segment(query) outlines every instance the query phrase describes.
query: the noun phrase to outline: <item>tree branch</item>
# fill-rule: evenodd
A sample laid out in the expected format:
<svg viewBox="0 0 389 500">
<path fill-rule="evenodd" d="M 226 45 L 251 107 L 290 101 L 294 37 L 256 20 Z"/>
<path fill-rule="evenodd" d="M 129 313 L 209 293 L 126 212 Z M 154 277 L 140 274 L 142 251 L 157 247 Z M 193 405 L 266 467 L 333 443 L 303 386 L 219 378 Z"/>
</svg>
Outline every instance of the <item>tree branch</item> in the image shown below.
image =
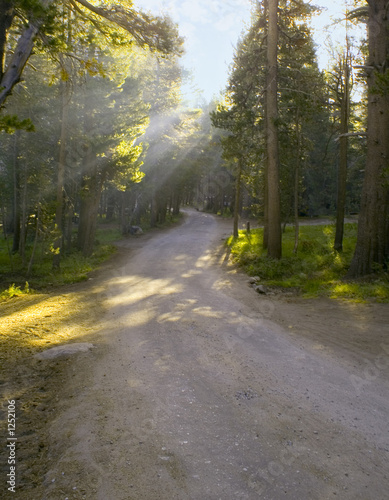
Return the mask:
<svg viewBox="0 0 389 500">
<path fill-rule="evenodd" d="M 43 20 L 36 20 L 35 22 L 31 22 L 29 26 L 25 29 L 19 39 L 13 55 L 1 81 L 0 92 L 0 108 L 2 107 L 6 99 L 11 92 L 13 88 L 20 80 L 22 72 L 31 54 L 35 38 L 38 33 L 40 28 L 43 23 Z"/>
<path fill-rule="evenodd" d="M 175 27 L 168 18 L 158 18 L 151 17 L 144 13 L 130 9 L 126 9 L 119 5 L 114 5 L 109 8 L 96 7 L 86 0 L 68 0 L 75 10 L 82 11 L 81 6 L 100 17 L 114 23 L 128 32 L 140 46 L 147 46 L 152 50 L 156 50 L 164 54 L 174 53 L 178 56 L 181 52 L 182 40 L 179 36 Z M 0 86 L 0 110 L 4 105 L 5 100 L 11 93 L 14 86 L 20 81 L 23 70 L 32 52 L 35 39 L 46 20 L 44 13 L 47 8 L 54 3 L 54 0 L 40 0 L 41 10 L 39 14 L 28 19 L 28 23 L 18 40 L 14 53 L 1 79 Z M 96 25 L 97 21 L 90 18 L 88 19 Z M 87 17 L 83 11 L 82 15 Z"/>
<path fill-rule="evenodd" d="M 340 134 L 336 139 L 335 137 L 335 142 L 339 141 L 340 138 L 349 137 L 367 137 L 368 135 L 368 133 L 362 132 L 356 132 L 354 133 L 348 133 Z"/>
<path fill-rule="evenodd" d="M 119 26 L 132 35 L 132 36 L 140 46 L 147 46 L 152 50 L 156 50 L 165 54 L 173 52 L 179 53 L 178 47 L 182 41 L 171 33 L 171 26 L 169 27 L 166 19 L 157 18 L 153 18 L 142 12 L 130 9 L 126 9 L 120 5 L 113 5 L 109 8 L 96 7 L 86 0 L 70 0 L 71 5 L 79 4 L 95 14 Z"/>
</svg>

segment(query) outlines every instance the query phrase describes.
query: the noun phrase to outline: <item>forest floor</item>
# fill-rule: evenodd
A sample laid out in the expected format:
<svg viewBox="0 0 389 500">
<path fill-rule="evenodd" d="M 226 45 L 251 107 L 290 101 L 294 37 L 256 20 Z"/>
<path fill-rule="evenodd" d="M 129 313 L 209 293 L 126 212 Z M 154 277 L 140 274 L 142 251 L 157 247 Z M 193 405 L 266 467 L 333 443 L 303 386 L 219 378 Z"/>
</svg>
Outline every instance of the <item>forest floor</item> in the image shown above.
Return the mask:
<svg viewBox="0 0 389 500">
<path fill-rule="evenodd" d="M 0 385 L 2 396 L 0 432 L 0 497 L 33 500 L 86 499 L 90 500 L 253 499 L 323 500 L 336 497 L 347 500 L 385 499 L 389 488 L 389 304 L 363 303 L 324 299 L 306 299 L 279 291 L 260 296 L 247 284 L 247 277 L 232 265 L 222 243 L 231 230 L 231 222 L 191 210 L 180 226 L 118 241 L 118 253 L 84 282 L 60 288 L 59 292 L 26 296 L 0 304 Z M 6 420 L 10 400 L 16 400 L 16 495 L 8 491 L 12 440 Z M 94 345 L 89 351 L 41 359 L 36 354 L 67 343 Z"/>
</svg>

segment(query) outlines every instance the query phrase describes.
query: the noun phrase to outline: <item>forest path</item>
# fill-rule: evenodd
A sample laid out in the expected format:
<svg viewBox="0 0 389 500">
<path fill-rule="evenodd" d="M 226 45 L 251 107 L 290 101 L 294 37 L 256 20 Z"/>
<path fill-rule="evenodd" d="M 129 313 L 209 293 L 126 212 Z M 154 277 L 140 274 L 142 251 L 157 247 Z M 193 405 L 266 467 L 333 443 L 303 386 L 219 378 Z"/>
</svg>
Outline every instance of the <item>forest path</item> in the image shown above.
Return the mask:
<svg viewBox="0 0 389 500">
<path fill-rule="evenodd" d="M 68 364 L 55 418 L 48 429 L 50 462 L 44 485 L 44 499 L 133 500 L 207 500 L 264 499 L 322 500 L 336 497 L 345 500 L 375 500 L 388 498 L 389 484 L 389 371 L 388 306 L 353 304 L 324 300 L 314 301 L 259 295 L 247 285 L 247 278 L 229 265 L 220 244 L 230 227 L 211 215 L 190 211 L 182 224 L 166 231 L 123 241 L 117 258 L 84 288 L 99 297 L 106 313 L 93 334 L 86 338 L 97 346 L 90 353 L 73 355 Z"/>
</svg>

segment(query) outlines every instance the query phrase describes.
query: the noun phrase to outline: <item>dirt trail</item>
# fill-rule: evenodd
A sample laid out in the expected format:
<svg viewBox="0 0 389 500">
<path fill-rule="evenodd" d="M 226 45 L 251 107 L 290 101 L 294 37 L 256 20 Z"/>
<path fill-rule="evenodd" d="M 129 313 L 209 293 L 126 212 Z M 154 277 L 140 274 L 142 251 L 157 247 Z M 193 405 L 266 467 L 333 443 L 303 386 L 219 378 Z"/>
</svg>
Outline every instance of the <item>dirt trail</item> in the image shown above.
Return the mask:
<svg viewBox="0 0 389 500">
<path fill-rule="evenodd" d="M 120 242 L 119 254 L 87 283 L 72 287 L 61 295 L 64 307 L 57 310 L 56 332 L 72 342 L 92 342 L 95 348 L 89 352 L 52 360 L 39 361 L 30 356 L 17 364 L 7 363 L 2 382 L 5 398 L 16 398 L 19 423 L 17 494 L 8 498 L 28 499 L 155 500 L 185 499 L 198 500 L 269 499 L 322 500 L 336 497 L 347 500 L 388 499 L 389 481 L 389 396 L 389 307 L 381 304 L 356 304 L 326 300 L 305 300 L 281 295 L 261 296 L 248 286 L 245 276 L 233 269 L 219 243 L 231 228 L 226 223 L 206 214 L 190 211 L 183 224 L 170 230 Z M 54 311 L 43 320 L 45 308 L 52 301 L 42 298 L 40 319 L 33 318 L 38 345 L 29 344 L 30 354 L 48 340 L 56 342 L 52 333 Z M 66 302 L 74 314 L 61 322 Z M 6 312 L 7 323 L 17 327 L 12 311 Z M 2 487 L 7 499 L 2 467 Z"/>
</svg>

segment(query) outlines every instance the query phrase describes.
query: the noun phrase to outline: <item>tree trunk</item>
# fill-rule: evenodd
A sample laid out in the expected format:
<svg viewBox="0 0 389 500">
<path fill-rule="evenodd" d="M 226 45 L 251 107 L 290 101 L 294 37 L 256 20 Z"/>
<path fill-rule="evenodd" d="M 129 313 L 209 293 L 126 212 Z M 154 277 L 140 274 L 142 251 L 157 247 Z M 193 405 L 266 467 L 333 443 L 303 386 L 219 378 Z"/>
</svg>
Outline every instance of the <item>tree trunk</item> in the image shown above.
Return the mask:
<svg viewBox="0 0 389 500">
<path fill-rule="evenodd" d="M 349 126 L 350 83 L 350 66 L 349 64 L 350 54 L 347 46 L 347 51 L 343 58 L 343 94 L 341 103 L 340 144 L 339 156 L 338 175 L 337 198 L 336 230 L 335 234 L 334 249 L 340 253 L 343 249 L 343 243 L 344 223 L 346 196 L 347 174 L 348 148 L 348 139 L 347 135 Z"/>
<path fill-rule="evenodd" d="M 268 162 L 266 157 L 264 162 L 263 173 L 264 182 L 263 189 L 263 211 L 264 215 L 263 220 L 263 249 L 267 251 L 268 245 L 268 231 L 269 227 L 268 220 Z M 266 39 L 268 35 L 268 25 L 267 21 L 268 17 L 268 0 L 264 0 L 263 4 L 265 24 L 264 31 L 264 38 Z M 266 104 L 265 102 L 264 118 L 266 123 L 267 118 Z M 267 144 L 267 139 L 265 136 L 265 140 Z"/>
<path fill-rule="evenodd" d="M 166 219 L 167 211 L 167 201 L 165 196 L 163 194 L 158 201 L 158 223 L 162 223 L 161 224 L 165 223 Z"/>
<path fill-rule="evenodd" d="M 107 201 L 106 220 L 108 221 L 112 221 L 114 217 L 115 211 L 115 207 L 116 201 L 115 192 L 109 192 L 107 196 Z"/>
<path fill-rule="evenodd" d="M 6 242 L 8 254 L 10 261 L 11 272 L 13 273 L 14 271 L 13 259 L 11 249 L 9 244 L 6 226 L 7 226 L 6 221 L 6 212 L 3 205 L 1 207 L 2 218 L 2 222 L 4 239 Z"/>
<path fill-rule="evenodd" d="M 295 233 L 295 237 L 293 253 L 297 253 L 299 241 L 299 192 L 300 164 L 301 160 L 299 156 L 297 159 L 295 170 L 294 196 L 294 217 Z"/>
<path fill-rule="evenodd" d="M 264 214 L 263 223 L 264 227 L 263 232 L 263 249 L 267 251 L 268 245 L 269 224 L 268 215 L 268 173 L 267 175 L 268 169 L 267 160 L 266 158 L 264 169 L 264 177 L 263 198 Z"/>
<path fill-rule="evenodd" d="M 15 253 L 19 251 L 20 247 L 21 216 L 20 199 L 20 174 L 18 158 L 18 143 L 20 134 L 20 130 L 17 130 L 14 135 L 13 167 L 13 233 L 13 241 L 12 252 Z"/>
<path fill-rule="evenodd" d="M 152 191 L 151 195 L 150 212 L 150 226 L 154 228 L 157 224 L 158 220 L 158 204 L 157 199 L 156 188 L 153 183 L 153 179 L 152 181 Z"/>
<path fill-rule="evenodd" d="M 21 220 L 20 245 L 19 252 L 21 256 L 22 262 L 22 266 L 25 267 L 26 261 L 26 251 L 25 253 L 26 248 L 27 228 L 28 223 L 27 202 L 27 186 L 28 182 L 27 177 L 27 167 L 28 166 L 24 165 L 23 172 L 23 185 L 21 203 Z"/>
<path fill-rule="evenodd" d="M 82 196 L 80 208 L 80 218 L 78 234 L 78 241 L 79 247 L 84 256 L 88 257 L 93 253 L 97 223 L 97 216 L 99 200 L 92 196 Z"/>
<path fill-rule="evenodd" d="M 67 81 L 62 83 L 62 115 L 60 139 L 59 159 L 58 164 L 57 185 L 56 204 L 55 225 L 58 236 L 53 245 L 54 252 L 52 265 L 53 269 L 60 269 L 60 264 L 61 254 L 63 243 L 63 217 L 64 199 L 63 195 L 64 191 L 65 167 L 68 114 L 69 108 L 69 84 Z"/>
<path fill-rule="evenodd" d="M 181 196 L 177 193 L 179 192 L 175 192 L 173 196 L 172 203 L 172 213 L 175 217 L 176 216 L 178 215 L 180 211 L 181 201 Z"/>
<path fill-rule="evenodd" d="M 81 190 L 80 215 L 78 233 L 78 245 L 84 256 L 90 256 L 93 252 L 97 222 L 99 204 L 101 196 L 103 181 L 97 170 L 96 158 L 90 146 L 85 159 L 86 163 L 86 170 L 83 178 Z"/>
<path fill-rule="evenodd" d="M 241 188 L 242 166 L 242 159 L 240 158 L 238 162 L 238 169 L 236 178 L 235 183 L 235 192 L 234 213 L 233 234 L 234 238 L 238 238 L 239 234 L 238 229 L 240 206 Z"/>
<path fill-rule="evenodd" d="M 368 88 L 367 151 L 365 173 L 358 226 L 357 244 L 348 275 L 350 277 L 359 277 L 373 272 L 377 266 L 383 266 L 388 256 L 387 251 L 388 236 L 387 231 L 387 211 L 388 183 L 386 170 L 388 166 L 389 150 L 389 98 L 387 90 L 388 86 L 389 36 L 389 26 L 386 0 L 369 0 L 369 19 L 368 23 L 369 35 L 369 52 L 367 67 L 375 68 L 369 71 L 367 80 Z"/>
<path fill-rule="evenodd" d="M 41 215 L 40 204 L 39 202 L 38 207 L 36 222 L 35 235 L 33 247 L 31 254 L 29 263 L 27 271 L 27 277 L 29 277 L 31 273 L 33 264 L 34 262 L 37 245 L 39 237 L 39 228 Z"/>
<path fill-rule="evenodd" d="M 278 33 L 277 18 L 278 0 L 269 0 L 269 7 L 268 37 L 267 56 L 267 76 L 266 109 L 267 145 L 267 163 L 268 201 L 268 257 L 277 259 L 281 258 L 282 252 L 281 213 L 280 209 L 278 139 L 278 129 L 277 120 L 278 116 L 277 97 L 277 55 Z"/>
<path fill-rule="evenodd" d="M 300 123 L 300 112 L 297 108 L 296 117 L 296 122 L 297 144 L 295 173 L 294 186 L 294 214 L 295 236 L 294 246 L 293 253 L 297 254 L 299 239 L 299 186 L 300 174 L 302 158 L 302 131 Z M 283 231 L 285 231 L 285 225 Z"/>
<path fill-rule="evenodd" d="M 64 234 L 65 245 L 65 249 L 68 253 L 71 250 L 72 246 L 73 223 L 74 211 L 74 206 L 73 202 L 74 198 L 74 193 L 72 188 L 72 192 L 67 191 L 68 195 L 65 205 L 65 215 L 64 219 L 65 223 Z"/>
<path fill-rule="evenodd" d="M 1 82 L 4 73 L 5 63 L 5 59 L 7 39 L 7 35 L 8 31 L 12 24 L 13 19 L 15 15 L 14 3 L 9 0 L 0 0 L 0 80 Z"/>
<path fill-rule="evenodd" d="M 92 144 L 87 145 L 83 166 L 83 172 L 81 184 L 80 205 L 80 215 L 78 231 L 78 246 L 84 256 L 90 256 L 93 252 L 97 223 L 98 211 L 104 180 L 103 173 L 98 168 L 97 157 Z M 94 98 L 91 86 L 92 78 L 89 76 L 85 90 L 84 113 L 84 134 L 87 140 L 93 136 L 96 123 L 95 123 Z M 94 45 L 90 43 L 89 50 L 89 56 L 92 60 L 94 56 Z"/>
</svg>

